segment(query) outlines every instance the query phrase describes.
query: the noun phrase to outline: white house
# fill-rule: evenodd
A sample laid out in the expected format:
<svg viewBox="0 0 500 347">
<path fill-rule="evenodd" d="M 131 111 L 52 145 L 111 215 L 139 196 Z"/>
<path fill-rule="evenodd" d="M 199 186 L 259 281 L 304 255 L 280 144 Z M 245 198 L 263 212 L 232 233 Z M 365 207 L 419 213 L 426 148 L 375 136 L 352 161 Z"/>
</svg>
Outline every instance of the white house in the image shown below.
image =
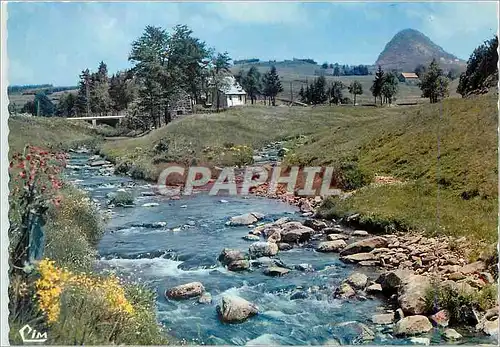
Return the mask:
<svg viewBox="0 0 500 347">
<path fill-rule="evenodd" d="M 247 94 L 240 84 L 235 80 L 234 76 L 227 76 L 225 86 L 219 89 L 219 107 L 224 108 L 244 105 L 246 102 L 246 98 Z M 217 93 L 214 93 L 212 105 L 215 107 L 217 106 L 216 97 Z"/>
</svg>

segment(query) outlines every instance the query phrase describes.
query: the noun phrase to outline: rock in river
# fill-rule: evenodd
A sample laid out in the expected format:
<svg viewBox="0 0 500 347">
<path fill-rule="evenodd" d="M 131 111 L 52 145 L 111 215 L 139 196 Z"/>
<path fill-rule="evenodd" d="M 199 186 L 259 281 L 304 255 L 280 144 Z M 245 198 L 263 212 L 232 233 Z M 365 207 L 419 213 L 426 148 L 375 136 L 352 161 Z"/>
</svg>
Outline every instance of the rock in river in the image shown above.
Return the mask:
<svg viewBox="0 0 500 347">
<path fill-rule="evenodd" d="M 376 256 L 371 253 L 356 253 L 358 254 L 354 254 L 340 257 L 340 260 L 346 263 L 357 263 L 362 262 L 373 261 L 377 259 Z"/>
<path fill-rule="evenodd" d="M 408 336 L 415 335 L 428 332 L 432 329 L 432 325 L 428 318 L 424 316 L 420 315 L 411 316 L 405 317 L 397 322 L 394 329 L 394 334 L 397 336 Z"/>
<path fill-rule="evenodd" d="M 253 212 L 249 213 L 232 217 L 228 223 L 229 225 L 234 226 L 248 225 L 253 224 L 264 217 L 264 215 L 256 212 Z"/>
<path fill-rule="evenodd" d="M 235 261 L 241 260 L 245 260 L 246 258 L 244 254 L 241 251 L 233 249 L 224 248 L 218 258 L 218 259 L 223 265 L 227 265 Z"/>
<path fill-rule="evenodd" d="M 404 279 L 399 291 L 398 296 L 398 302 L 403 311 L 406 315 L 419 315 L 425 313 L 426 305 L 426 295 L 427 291 L 430 286 L 430 282 L 429 278 L 424 276 L 418 275 L 410 275 Z"/>
<path fill-rule="evenodd" d="M 223 296 L 221 303 L 217 307 L 217 311 L 222 322 L 235 323 L 241 322 L 257 314 L 258 312 L 258 308 L 255 304 L 251 303 L 244 299 L 240 297 L 234 296 L 229 296 L 225 295 L 227 296 Z"/>
<path fill-rule="evenodd" d="M 315 249 L 319 252 L 338 252 L 347 246 L 346 242 L 343 240 L 337 240 L 333 241 L 327 241 L 319 243 L 318 247 Z"/>
<path fill-rule="evenodd" d="M 186 299 L 194 297 L 199 296 L 204 292 L 204 286 L 199 282 L 193 282 L 181 285 L 172 288 L 166 291 L 167 298 L 174 299 Z"/>
<path fill-rule="evenodd" d="M 248 260 L 235 260 L 237 261 L 230 262 L 227 266 L 228 270 L 233 271 L 241 271 L 246 270 L 250 268 L 250 264 Z"/>
<path fill-rule="evenodd" d="M 247 234 L 249 235 L 246 235 L 242 237 L 244 240 L 251 241 L 259 241 L 260 239 L 260 237 L 256 235 L 251 234 Z"/>
<path fill-rule="evenodd" d="M 263 273 L 268 276 L 275 277 L 283 276 L 284 275 L 290 272 L 290 270 L 286 268 L 274 266 L 273 267 L 269 267 L 266 269 L 265 269 Z"/>
<path fill-rule="evenodd" d="M 366 253 L 371 251 L 376 248 L 385 248 L 388 244 L 386 239 L 382 237 L 374 237 L 358 241 L 350 244 L 341 252 L 340 256 L 346 256 L 358 253 Z"/>
<path fill-rule="evenodd" d="M 267 242 L 256 242 L 251 245 L 250 244 L 249 251 L 250 257 L 255 259 L 256 258 L 276 255 L 278 252 L 278 247 L 275 243 Z"/>
<path fill-rule="evenodd" d="M 368 281 L 368 277 L 366 275 L 359 273 L 353 273 L 346 279 L 346 283 L 347 283 L 352 287 L 355 289 L 364 289 L 366 286 Z"/>
</svg>

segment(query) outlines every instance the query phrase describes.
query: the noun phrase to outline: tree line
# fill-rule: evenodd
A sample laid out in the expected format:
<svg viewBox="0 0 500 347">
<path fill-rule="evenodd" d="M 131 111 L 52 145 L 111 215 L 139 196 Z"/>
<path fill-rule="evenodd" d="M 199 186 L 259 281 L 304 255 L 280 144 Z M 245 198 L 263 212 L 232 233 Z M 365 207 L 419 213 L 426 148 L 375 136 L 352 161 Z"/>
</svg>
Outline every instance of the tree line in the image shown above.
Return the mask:
<svg viewBox="0 0 500 347">
<path fill-rule="evenodd" d="M 325 70 L 329 69 L 333 70 L 332 75 L 335 76 L 353 76 L 369 75 L 369 67 L 366 65 L 339 65 L 338 63 L 332 64 L 333 63 L 324 62 L 320 67 Z"/>
<path fill-rule="evenodd" d="M 235 77 L 236 81 L 241 85 L 246 92 L 253 105 L 259 96 L 264 97 L 264 103 L 269 102 L 269 105 L 276 106 L 276 97 L 283 89 L 281 81 L 274 64 L 267 72 L 262 75 L 254 65 L 246 73 L 244 70 L 240 70 Z"/>
</svg>

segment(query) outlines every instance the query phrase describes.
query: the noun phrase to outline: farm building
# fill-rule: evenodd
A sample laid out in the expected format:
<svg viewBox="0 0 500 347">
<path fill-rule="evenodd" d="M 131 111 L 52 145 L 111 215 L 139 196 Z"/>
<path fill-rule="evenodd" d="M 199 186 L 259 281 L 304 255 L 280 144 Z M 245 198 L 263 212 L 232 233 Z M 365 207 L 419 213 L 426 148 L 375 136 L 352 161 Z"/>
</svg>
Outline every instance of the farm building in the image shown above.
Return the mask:
<svg viewBox="0 0 500 347">
<path fill-rule="evenodd" d="M 399 78 L 400 82 L 404 82 L 410 84 L 414 83 L 418 83 L 419 79 L 418 75 L 414 73 L 406 72 L 402 72 L 399 76 Z"/>
<path fill-rule="evenodd" d="M 219 93 L 214 92 L 212 96 L 212 106 L 215 107 L 217 106 L 217 94 L 219 95 L 219 107 L 224 108 L 238 106 L 246 104 L 246 93 L 239 83 L 235 80 L 234 76 L 228 76 L 226 79 L 226 85 L 219 89 Z"/>
</svg>

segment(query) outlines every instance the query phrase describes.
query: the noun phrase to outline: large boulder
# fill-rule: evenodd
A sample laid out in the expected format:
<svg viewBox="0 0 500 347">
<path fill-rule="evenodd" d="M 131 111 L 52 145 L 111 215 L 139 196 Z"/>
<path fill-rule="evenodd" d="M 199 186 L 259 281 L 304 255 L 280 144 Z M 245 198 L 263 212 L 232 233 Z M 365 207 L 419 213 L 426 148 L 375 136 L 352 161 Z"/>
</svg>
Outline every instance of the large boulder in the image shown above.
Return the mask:
<svg viewBox="0 0 500 347">
<path fill-rule="evenodd" d="M 426 302 L 425 298 L 427 291 L 431 284 L 429 278 L 421 275 L 411 275 L 404 278 L 404 279 L 398 293 L 398 302 L 405 315 L 419 315 L 425 313 L 426 306 Z"/>
<path fill-rule="evenodd" d="M 428 318 L 424 316 L 420 315 L 413 316 L 409 316 L 405 317 L 397 322 L 394 328 L 394 334 L 397 336 L 408 336 L 417 335 L 422 333 L 426 333 L 432 330 L 432 325 Z"/>
<path fill-rule="evenodd" d="M 462 274 L 466 274 L 479 273 L 483 271 L 487 268 L 486 264 L 482 261 L 477 261 L 472 263 L 471 263 L 464 266 L 459 270 Z"/>
<path fill-rule="evenodd" d="M 348 284 L 344 282 L 335 290 L 334 295 L 335 298 L 339 297 L 345 299 L 350 298 L 355 296 L 356 294 L 355 290 Z"/>
<path fill-rule="evenodd" d="M 402 284 L 404 279 L 409 276 L 413 274 L 410 270 L 397 270 L 391 271 L 381 274 L 375 282 L 380 284 L 384 293 L 390 295 L 396 293 L 399 289 Z"/>
<path fill-rule="evenodd" d="M 388 243 L 386 239 L 382 237 L 376 236 L 378 237 L 374 237 L 358 241 L 350 244 L 341 252 L 340 256 L 347 256 L 352 254 L 361 253 L 367 253 L 371 251 L 376 248 L 383 248 L 387 247 Z"/>
<path fill-rule="evenodd" d="M 346 283 L 347 283 L 352 287 L 355 289 L 359 289 L 361 290 L 365 288 L 367 284 L 368 280 L 367 276 L 361 273 L 353 273 L 346 279 Z"/>
<path fill-rule="evenodd" d="M 304 242 L 310 239 L 310 237 L 316 232 L 311 228 L 307 227 L 303 225 L 299 222 L 288 222 L 281 225 L 281 242 L 292 243 Z"/>
<path fill-rule="evenodd" d="M 345 256 L 341 256 L 339 259 L 345 263 L 349 263 L 350 264 L 354 263 L 369 262 L 373 261 L 378 260 L 376 256 L 374 254 L 370 253 L 355 253 L 357 254 L 353 254 Z"/>
<path fill-rule="evenodd" d="M 172 288 L 166 291 L 166 297 L 172 299 L 186 299 L 199 296 L 204 292 L 204 288 L 201 282 L 192 282 L 186 284 L 180 285 Z"/>
<path fill-rule="evenodd" d="M 390 313 L 382 314 L 377 314 L 372 316 L 371 320 L 374 324 L 381 325 L 385 325 L 392 324 L 394 321 L 395 317 L 394 312 Z"/>
<path fill-rule="evenodd" d="M 250 212 L 252 213 L 247 213 L 242 215 L 231 217 L 229 222 L 228 223 L 229 225 L 234 226 L 249 225 L 253 224 L 264 217 L 264 215 L 254 212 Z"/>
<path fill-rule="evenodd" d="M 275 266 L 274 266 L 266 268 L 263 273 L 268 276 L 275 277 L 283 276 L 284 275 L 290 272 L 290 270 L 286 268 Z"/>
<path fill-rule="evenodd" d="M 450 315 L 448 311 L 446 310 L 441 310 L 436 313 L 435 314 L 430 316 L 429 318 L 433 324 L 439 327 L 446 327 L 449 325 Z"/>
<path fill-rule="evenodd" d="M 230 262 L 227 266 L 228 270 L 233 271 L 241 271 L 246 270 L 250 268 L 250 264 L 248 260 L 235 260 L 237 261 Z"/>
<path fill-rule="evenodd" d="M 218 259 L 223 265 L 227 265 L 233 262 L 246 259 L 245 255 L 239 250 L 233 249 L 224 248 L 218 258 Z"/>
<path fill-rule="evenodd" d="M 344 240 L 336 240 L 334 241 L 330 241 L 320 242 L 316 249 L 316 251 L 321 252 L 339 252 L 348 245 L 346 243 Z"/>
<path fill-rule="evenodd" d="M 268 242 L 256 242 L 249 246 L 249 253 L 251 258 L 256 259 L 254 258 L 273 256 L 277 254 L 278 252 L 278 247 L 276 243 Z"/>
<path fill-rule="evenodd" d="M 327 224 L 323 221 L 321 221 L 317 219 L 308 219 L 304 221 L 303 225 L 307 227 L 311 228 L 316 231 L 319 231 L 327 227 Z"/>
<path fill-rule="evenodd" d="M 240 297 L 234 296 L 223 296 L 221 303 L 216 308 L 220 318 L 223 322 L 232 323 L 236 323 L 241 322 L 257 314 L 258 312 L 258 308 L 255 304 L 251 303 L 244 299 Z"/>
</svg>

